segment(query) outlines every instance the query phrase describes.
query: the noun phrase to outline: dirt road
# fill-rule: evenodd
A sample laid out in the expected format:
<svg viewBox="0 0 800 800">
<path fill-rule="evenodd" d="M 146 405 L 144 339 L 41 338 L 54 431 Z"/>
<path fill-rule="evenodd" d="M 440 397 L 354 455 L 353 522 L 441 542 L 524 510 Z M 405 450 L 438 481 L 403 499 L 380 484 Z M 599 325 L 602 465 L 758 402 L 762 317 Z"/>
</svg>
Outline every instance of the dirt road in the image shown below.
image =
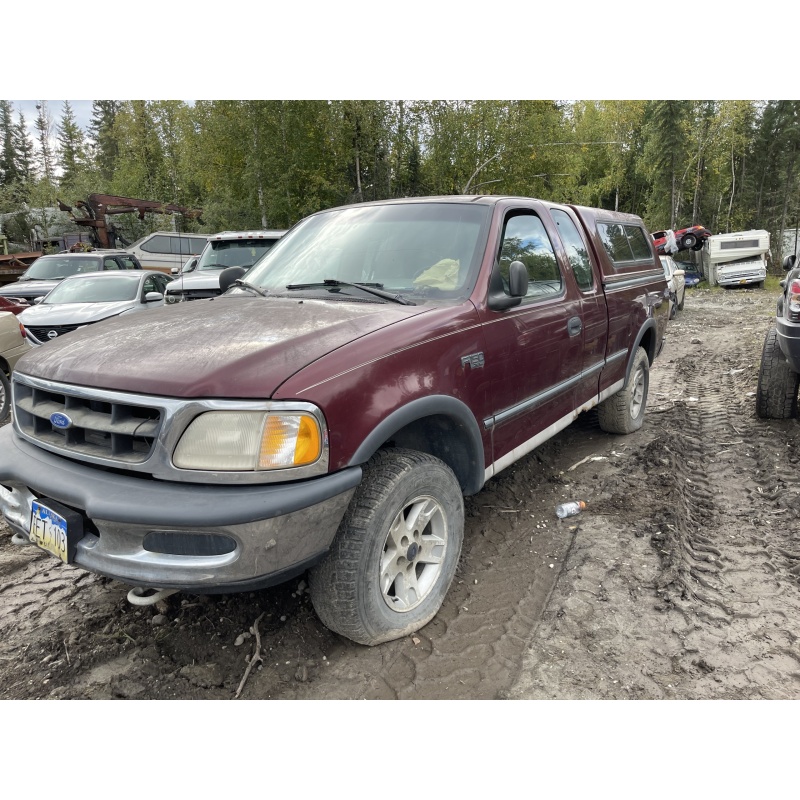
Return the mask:
<svg viewBox="0 0 800 800">
<path fill-rule="evenodd" d="M 603 434 L 591 413 L 487 484 L 482 493 L 468 499 L 465 543 L 457 579 L 437 619 L 413 637 L 371 648 L 355 645 L 326 630 L 312 612 L 304 579 L 257 593 L 219 597 L 173 595 L 155 607 L 135 607 L 125 599 L 129 588 L 60 564 L 31 546 L 16 546 L 0 522 L 0 698 L 199 698 L 300 699 L 786 698 L 800 698 L 800 542 L 798 538 L 800 430 L 796 421 L 766 422 L 755 418 L 754 400 L 761 346 L 777 298 L 767 291 L 695 291 L 688 293 L 685 308 L 669 325 L 667 345 L 651 374 L 648 414 L 642 431 L 627 437 Z M 585 499 L 585 513 L 559 522 L 553 508 L 564 499 Z M 255 620 L 263 658 L 243 680 L 256 643 Z"/>
</svg>

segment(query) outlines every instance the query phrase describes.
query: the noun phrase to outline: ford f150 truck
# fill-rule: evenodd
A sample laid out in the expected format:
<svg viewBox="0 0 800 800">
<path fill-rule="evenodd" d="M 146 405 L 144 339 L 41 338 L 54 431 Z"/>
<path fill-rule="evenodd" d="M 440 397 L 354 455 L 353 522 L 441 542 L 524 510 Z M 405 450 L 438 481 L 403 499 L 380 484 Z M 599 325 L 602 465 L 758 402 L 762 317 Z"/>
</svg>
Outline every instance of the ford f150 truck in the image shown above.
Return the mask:
<svg viewBox="0 0 800 800">
<path fill-rule="evenodd" d="M 63 561 L 132 585 L 202 594 L 257 589 L 309 571 L 310 598 L 324 625 L 357 642 L 372 645 L 417 631 L 437 613 L 457 568 L 464 530 L 463 498 L 596 405 L 603 430 L 627 434 L 642 426 L 651 365 L 662 348 L 668 316 L 668 287 L 650 237 L 638 216 L 517 197 L 455 196 L 365 203 L 317 212 L 295 225 L 251 271 L 233 267 L 220 276 L 224 295 L 84 328 L 20 358 L 13 377 L 13 425 L 0 430 L 0 506 L 17 542 L 35 544 Z"/>
</svg>

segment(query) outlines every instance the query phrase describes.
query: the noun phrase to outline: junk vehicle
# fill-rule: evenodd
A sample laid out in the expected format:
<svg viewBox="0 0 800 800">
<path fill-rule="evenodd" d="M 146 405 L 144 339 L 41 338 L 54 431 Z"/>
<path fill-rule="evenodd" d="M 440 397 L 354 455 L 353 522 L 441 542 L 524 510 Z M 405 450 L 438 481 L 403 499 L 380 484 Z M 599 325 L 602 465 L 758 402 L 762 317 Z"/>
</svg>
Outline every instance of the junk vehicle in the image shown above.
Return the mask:
<svg viewBox="0 0 800 800">
<path fill-rule="evenodd" d="M 770 234 L 765 230 L 752 230 L 713 235 L 708 238 L 701 254 L 701 263 L 703 271 L 710 285 L 720 285 L 728 288 L 733 286 L 754 285 L 763 288 L 766 275 L 766 260 L 770 245 Z"/>
<path fill-rule="evenodd" d="M 130 584 L 138 602 L 175 590 L 199 594 L 255 590 L 309 571 L 310 598 L 319 617 L 331 630 L 367 646 L 402 637 L 433 619 L 456 572 L 464 533 L 464 495 L 474 495 L 491 479 L 596 405 L 603 430 L 629 434 L 643 425 L 651 365 L 662 349 L 669 313 L 669 288 L 649 236 L 639 216 L 519 197 L 469 195 L 370 202 L 317 212 L 296 224 L 251 270 L 231 266 L 219 278 L 224 295 L 83 328 L 23 355 L 13 374 L 13 424 L 0 429 L 0 507 L 17 543 L 38 546 L 60 561 Z"/>
<path fill-rule="evenodd" d="M 224 231 L 210 237 L 195 266 L 184 265 L 178 277 L 167 286 L 166 303 L 172 304 L 190 300 L 205 299 L 221 294 L 219 279 L 221 272 L 229 266 L 238 266 L 249 269 L 285 234 L 286 230 L 265 230 L 261 231 Z"/>
</svg>

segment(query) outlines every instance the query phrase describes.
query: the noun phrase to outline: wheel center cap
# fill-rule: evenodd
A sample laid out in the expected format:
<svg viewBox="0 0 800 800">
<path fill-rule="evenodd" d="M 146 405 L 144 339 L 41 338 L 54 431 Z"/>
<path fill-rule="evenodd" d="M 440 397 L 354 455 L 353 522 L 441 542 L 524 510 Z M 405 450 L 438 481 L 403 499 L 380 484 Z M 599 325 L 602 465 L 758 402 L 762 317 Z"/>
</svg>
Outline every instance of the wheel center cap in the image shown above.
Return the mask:
<svg viewBox="0 0 800 800">
<path fill-rule="evenodd" d="M 409 547 L 405 558 L 409 561 L 413 561 L 419 553 L 420 548 L 418 543 L 414 542 Z"/>
</svg>

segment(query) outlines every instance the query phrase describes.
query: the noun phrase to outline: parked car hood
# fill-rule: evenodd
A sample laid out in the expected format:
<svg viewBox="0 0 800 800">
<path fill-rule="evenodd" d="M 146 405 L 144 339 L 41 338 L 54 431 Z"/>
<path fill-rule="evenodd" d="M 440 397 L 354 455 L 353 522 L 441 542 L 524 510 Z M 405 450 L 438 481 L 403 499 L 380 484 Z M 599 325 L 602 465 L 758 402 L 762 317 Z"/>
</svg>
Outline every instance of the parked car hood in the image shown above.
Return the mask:
<svg viewBox="0 0 800 800">
<path fill-rule="evenodd" d="M 269 398 L 286 379 L 322 356 L 375 330 L 428 311 L 432 307 L 300 299 L 229 296 L 154 309 L 151 313 L 123 315 L 76 331 L 32 351 L 21 360 L 16 369 L 28 375 L 83 386 L 176 397 Z"/>
<path fill-rule="evenodd" d="M 46 294 L 60 282 L 60 280 L 43 280 L 31 279 L 29 280 L 19 281 L 0 287 L 0 295 L 7 297 L 17 297 L 28 298 L 42 296 Z"/>
<path fill-rule="evenodd" d="M 219 288 L 219 282 L 220 274 L 224 268 L 216 270 L 207 269 L 200 271 L 195 271 L 183 277 L 179 277 L 167 284 L 166 291 L 180 291 L 184 290 L 215 288 Z"/>
<path fill-rule="evenodd" d="M 42 304 L 28 308 L 19 314 L 20 321 L 27 326 L 66 325 L 82 325 L 96 322 L 122 313 L 134 307 L 137 303 L 130 301 L 107 302 Z"/>
</svg>

